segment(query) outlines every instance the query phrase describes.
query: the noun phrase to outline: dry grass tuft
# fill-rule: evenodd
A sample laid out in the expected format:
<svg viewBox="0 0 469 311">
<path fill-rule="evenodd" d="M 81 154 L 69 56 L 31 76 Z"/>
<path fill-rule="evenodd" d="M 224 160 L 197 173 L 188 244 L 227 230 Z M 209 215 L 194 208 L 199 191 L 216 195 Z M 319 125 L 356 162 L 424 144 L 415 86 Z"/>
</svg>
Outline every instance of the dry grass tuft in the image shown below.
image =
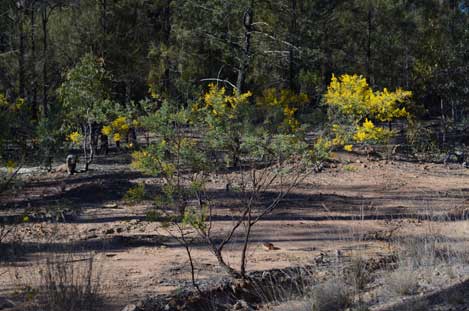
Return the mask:
<svg viewBox="0 0 469 311">
<path fill-rule="evenodd" d="M 313 288 L 311 295 L 311 311 L 345 310 L 348 307 L 352 305 L 353 301 L 352 292 L 348 286 L 344 283 L 342 279 L 336 278 L 337 279 L 332 279 Z"/>
<path fill-rule="evenodd" d="M 96 264 L 94 257 L 90 255 L 62 254 L 53 253 L 49 255 L 46 261 L 28 269 L 21 269 L 15 272 L 16 281 L 23 282 L 18 284 L 17 300 L 22 301 L 21 305 L 23 311 L 95 311 L 102 310 L 104 299 L 104 291 L 102 286 L 100 269 Z"/>
<path fill-rule="evenodd" d="M 418 273 L 415 271 L 407 267 L 400 267 L 392 272 L 387 276 L 385 281 L 385 285 L 387 292 L 393 296 L 404 296 L 413 295 L 417 293 L 419 288 L 418 279 Z"/>
</svg>

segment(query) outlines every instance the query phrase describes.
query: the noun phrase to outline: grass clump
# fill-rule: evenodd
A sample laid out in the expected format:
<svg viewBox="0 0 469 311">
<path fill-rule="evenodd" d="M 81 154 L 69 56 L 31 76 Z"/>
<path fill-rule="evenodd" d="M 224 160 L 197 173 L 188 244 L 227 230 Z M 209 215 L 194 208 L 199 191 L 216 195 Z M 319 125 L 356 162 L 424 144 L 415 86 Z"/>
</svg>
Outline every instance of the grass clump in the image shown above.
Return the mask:
<svg viewBox="0 0 469 311">
<path fill-rule="evenodd" d="M 343 310 L 351 306 L 353 302 L 352 292 L 342 279 L 336 278 L 327 281 L 313 288 L 311 294 L 311 309 L 309 310 L 316 311 Z"/>
<path fill-rule="evenodd" d="M 366 260 L 360 257 L 356 258 L 353 258 L 349 267 L 345 272 L 345 278 L 346 282 L 350 284 L 353 288 L 359 291 L 365 289 L 366 285 L 370 282 L 371 278 L 370 271 L 369 273 Z"/>
<path fill-rule="evenodd" d="M 102 286 L 99 272 L 95 265 L 94 257 L 84 258 L 76 258 L 73 256 L 55 256 L 52 258 L 48 258 L 44 266 L 40 272 L 40 286 L 37 299 L 38 303 L 38 310 L 57 311 L 94 311 L 101 310 L 103 301 L 102 296 Z"/>
<path fill-rule="evenodd" d="M 388 293 L 393 296 L 406 296 L 413 295 L 417 293 L 419 288 L 418 275 L 416 271 L 411 269 L 407 267 L 400 267 L 392 272 L 386 277 L 386 281 L 385 285 Z"/>
</svg>

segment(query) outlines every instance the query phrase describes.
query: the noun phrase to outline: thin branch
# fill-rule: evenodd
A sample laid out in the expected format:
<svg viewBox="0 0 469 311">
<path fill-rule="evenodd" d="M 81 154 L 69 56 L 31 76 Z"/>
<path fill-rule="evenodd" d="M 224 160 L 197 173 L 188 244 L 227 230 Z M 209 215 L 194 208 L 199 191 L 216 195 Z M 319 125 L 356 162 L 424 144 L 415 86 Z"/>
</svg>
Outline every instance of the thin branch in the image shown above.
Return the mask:
<svg viewBox="0 0 469 311">
<path fill-rule="evenodd" d="M 298 174 L 295 179 L 289 187 L 283 192 L 279 193 L 279 194 L 275 199 L 261 214 L 257 216 L 253 222 L 252 221 L 251 225 L 254 225 L 266 215 L 273 211 L 283 200 L 291 191 L 293 188 L 297 186 L 300 181 L 304 180 L 313 170 L 311 170 L 304 174 Z"/>
<path fill-rule="evenodd" d="M 236 231 L 243 222 L 245 218 L 249 211 L 249 209 L 245 209 L 244 213 L 243 214 L 238 220 L 232 228 L 229 233 L 222 242 L 218 245 L 217 249 L 220 253 L 222 251 L 224 246 L 230 241 Z"/>
<path fill-rule="evenodd" d="M 279 39 L 272 35 L 265 32 L 259 31 L 252 31 L 253 34 L 259 34 L 269 38 L 273 40 L 281 43 L 287 46 L 297 50 L 298 52 L 300 49 L 298 47 L 286 41 Z"/>
<path fill-rule="evenodd" d="M 0 189 L 0 193 L 1 193 L 9 188 L 8 187 L 12 181 L 18 174 L 23 165 L 24 164 L 20 164 L 15 170 L 5 181 L 1 186 Z"/>
<path fill-rule="evenodd" d="M 230 85 L 230 86 L 238 91 L 239 91 L 237 87 L 232 83 L 229 81 L 224 79 L 212 78 L 205 78 L 207 79 L 203 79 L 199 80 L 202 82 L 209 81 L 214 81 L 226 83 Z"/>
</svg>

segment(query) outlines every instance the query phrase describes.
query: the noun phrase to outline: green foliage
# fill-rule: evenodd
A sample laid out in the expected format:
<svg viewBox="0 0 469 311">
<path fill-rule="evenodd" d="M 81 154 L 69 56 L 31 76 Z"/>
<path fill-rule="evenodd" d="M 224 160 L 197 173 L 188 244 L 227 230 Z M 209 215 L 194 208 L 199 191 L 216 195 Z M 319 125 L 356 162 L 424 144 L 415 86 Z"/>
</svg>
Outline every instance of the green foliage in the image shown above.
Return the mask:
<svg viewBox="0 0 469 311">
<path fill-rule="evenodd" d="M 358 168 L 354 166 L 349 165 L 345 165 L 343 168 L 345 171 L 350 172 L 357 172 L 358 170 Z"/>
<path fill-rule="evenodd" d="M 37 154 L 39 159 L 41 159 L 45 166 L 50 168 L 52 161 L 54 157 L 60 154 L 60 148 L 64 140 L 64 134 L 61 127 L 62 122 L 61 115 L 58 111 L 54 110 L 49 112 L 49 118 L 42 118 L 39 120 L 35 130 L 35 135 L 37 138 Z"/>
<path fill-rule="evenodd" d="M 158 135 L 149 147 L 135 152 L 133 156 L 133 167 L 148 174 L 157 175 L 163 178 L 164 182 L 162 194 L 156 199 L 156 205 L 162 207 L 186 205 L 188 200 L 204 190 L 204 180 L 203 175 L 225 169 L 212 155 L 221 153 L 226 159 L 236 156 L 238 161 L 243 161 L 251 166 L 262 163 L 274 163 L 279 165 L 278 170 L 290 162 L 302 162 L 306 165 L 322 159 L 327 156 L 327 145 L 314 144 L 312 149 L 300 130 L 290 133 L 279 133 L 271 128 L 248 121 L 254 119 L 253 115 L 258 112 L 247 102 L 251 93 L 227 95 L 225 89 L 211 85 L 207 93 L 202 96 L 202 100 L 193 105 L 191 109 L 177 108 L 165 101 L 158 111 L 142 120 L 142 125 L 145 129 Z M 190 132 L 197 129 L 201 137 L 197 139 L 191 138 Z M 185 216 L 193 218 L 193 213 Z"/>
<path fill-rule="evenodd" d="M 203 207 L 202 209 L 190 208 L 186 210 L 182 219 L 182 224 L 191 226 L 191 227 L 201 231 L 205 231 L 207 228 L 207 223 L 206 223 L 208 211 L 207 208 Z"/>
<path fill-rule="evenodd" d="M 62 104 L 66 119 L 71 125 L 76 127 L 80 125 L 96 122 L 103 122 L 107 120 L 107 116 L 112 110 L 113 106 L 109 99 L 109 95 L 107 89 L 106 84 L 110 77 L 104 67 L 104 63 L 102 59 L 97 59 L 93 54 L 87 54 L 81 58 L 79 63 L 66 74 L 65 80 L 59 88 L 57 92 Z"/>
<path fill-rule="evenodd" d="M 33 132 L 33 124 L 30 119 L 30 116 L 26 102 L 23 98 L 18 98 L 14 101 L 10 101 L 0 92 L 0 182 L 0 193 L 10 188 L 19 169 L 23 165 L 27 158 L 31 149 L 29 142 L 35 143 Z"/>
<path fill-rule="evenodd" d="M 158 133 L 158 137 L 146 148 L 134 152 L 132 166 L 136 169 L 148 174 L 159 176 L 164 180 L 161 193 L 155 198 L 154 206 L 170 219 L 181 217 L 184 218 L 188 204 L 203 187 L 203 177 L 197 173 L 207 171 L 211 164 L 205 152 L 198 141 L 188 135 L 186 130 L 191 121 L 190 110 L 182 108 L 178 108 L 164 101 L 161 108 L 154 113 L 142 119 L 142 126 L 151 132 Z"/>
<path fill-rule="evenodd" d="M 145 187 L 145 183 L 139 183 L 129 189 L 128 190 L 124 196 L 124 201 L 131 203 L 138 203 L 146 199 Z"/>
<path fill-rule="evenodd" d="M 157 210 L 150 210 L 149 212 L 148 210 L 145 216 L 145 220 L 151 222 L 153 222 L 162 221 L 162 217 L 160 212 Z"/>
<path fill-rule="evenodd" d="M 431 160 L 432 155 L 436 155 L 442 153 L 442 151 L 439 145 L 437 135 L 432 128 L 426 126 L 421 122 L 414 120 L 410 120 L 408 128 L 406 132 L 406 139 L 411 149 L 412 154 L 421 156 L 422 155 L 427 159 Z"/>
<path fill-rule="evenodd" d="M 204 136 L 205 142 L 212 150 L 225 152 L 225 159 L 227 166 L 237 166 L 239 161 L 240 153 L 241 138 L 243 134 L 250 126 L 252 108 L 248 100 L 252 96 L 251 92 L 240 94 L 235 90 L 229 95 L 224 87 L 219 87 L 214 84 L 210 84 L 209 89 L 202 97 L 201 99 L 192 106 L 192 111 L 195 116 L 195 121 L 207 132 Z"/>
<path fill-rule="evenodd" d="M 190 118 L 190 113 L 188 109 L 181 108 L 178 110 L 167 102 L 164 102 L 160 110 L 149 116 L 142 119 L 142 126 L 154 133 L 158 133 L 156 140 L 147 148 L 133 153 L 133 167 L 149 174 L 161 176 L 167 180 L 172 180 L 179 177 L 184 169 L 189 169 L 195 172 L 200 171 L 209 164 L 206 160 L 200 147 L 195 139 L 188 136 L 185 130 L 189 124 Z"/>
<path fill-rule="evenodd" d="M 285 132 L 293 132 L 299 129 L 300 123 L 295 116 L 299 110 L 303 108 L 310 100 L 307 94 L 303 93 L 298 94 L 291 90 L 287 89 L 282 89 L 278 90 L 274 88 L 271 88 L 264 90 L 262 96 L 257 98 L 256 103 L 259 109 L 259 113 L 264 117 L 264 126 L 270 126 L 274 130 L 276 129 Z"/>
</svg>

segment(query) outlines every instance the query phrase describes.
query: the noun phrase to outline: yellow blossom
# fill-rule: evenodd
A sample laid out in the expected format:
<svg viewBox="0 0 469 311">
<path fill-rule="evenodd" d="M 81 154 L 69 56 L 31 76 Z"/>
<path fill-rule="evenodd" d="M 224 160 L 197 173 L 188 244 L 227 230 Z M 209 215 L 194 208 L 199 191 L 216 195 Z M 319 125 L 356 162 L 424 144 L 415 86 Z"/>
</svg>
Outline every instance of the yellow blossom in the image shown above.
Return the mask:
<svg viewBox="0 0 469 311">
<path fill-rule="evenodd" d="M 365 141 L 367 136 L 366 137 L 366 133 L 362 131 L 358 131 L 354 136 L 354 138 L 357 142 L 361 142 Z"/>
<path fill-rule="evenodd" d="M 14 169 L 15 169 L 16 165 L 16 163 L 12 160 L 8 160 L 6 164 L 7 169 L 9 174 L 12 174 Z"/>
<path fill-rule="evenodd" d="M 375 127 L 372 121 L 369 121 L 367 118 L 363 124 L 363 126 L 366 130 L 370 130 L 374 128 Z"/>
<path fill-rule="evenodd" d="M 76 144 L 80 143 L 81 139 L 82 139 L 82 135 L 79 132 L 75 131 L 71 133 L 70 133 L 67 138 L 67 140 L 68 140 Z"/>
<path fill-rule="evenodd" d="M 249 97 L 251 97 L 253 93 L 248 92 L 240 94 L 238 92 L 234 91 L 232 95 L 227 95 L 224 87 L 219 88 L 216 84 L 210 84 L 208 92 L 204 93 L 203 100 L 204 108 L 208 111 L 219 120 L 224 118 L 231 119 L 235 118 L 239 110 L 238 109 L 240 106 L 248 102 Z M 192 106 L 192 111 L 196 112 L 202 109 L 201 105 L 197 103 Z"/>
<path fill-rule="evenodd" d="M 101 131 L 102 134 L 108 136 L 110 136 L 112 132 L 112 127 L 108 125 L 107 126 L 103 126 L 102 130 Z"/>
<path fill-rule="evenodd" d="M 412 96 L 412 92 L 403 90 L 399 88 L 392 92 L 385 88 L 381 91 L 373 91 L 369 86 L 366 80 L 363 76 L 355 75 L 349 75 L 345 74 L 338 78 L 333 75 L 331 82 L 325 95 L 325 101 L 328 105 L 337 107 L 340 111 L 346 115 L 350 115 L 360 117 L 367 115 L 381 121 L 391 121 L 394 119 L 409 116 L 404 106 L 401 108 L 398 106 L 403 104 Z"/>
<path fill-rule="evenodd" d="M 120 133 L 116 133 L 113 135 L 113 139 L 116 143 L 117 142 L 121 141 L 121 137 Z"/>
<path fill-rule="evenodd" d="M 156 99 L 160 98 L 159 97 L 158 93 L 154 90 L 150 90 L 150 94 L 151 98 Z"/>
<path fill-rule="evenodd" d="M 129 129 L 129 125 L 127 124 L 122 124 L 122 126 L 120 128 L 121 131 L 127 132 Z"/>
<path fill-rule="evenodd" d="M 125 123 L 126 125 L 126 118 L 125 116 L 121 116 L 117 118 L 116 118 L 111 124 L 114 129 L 120 129 Z"/>
<path fill-rule="evenodd" d="M 139 120 L 133 120 L 132 122 L 132 126 L 136 128 L 140 126 L 141 125 Z"/>
<path fill-rule="evenodd" d="M 408 113 L 403 105 L 407 102 L 412 95 L 411 91 L 405 91 L 401 89 L 397 89 L 393 92 L 385 88 L 381 91 L 373 91 L 363 76 L 357 75 L 349 75 L 345 74 L 338 78 L 333 75 L 331 82 L 324 97 L 326 104 L 337 109 L 342 114 L 350 120 L 349 128 L 345 131 L 335 124 L 331 127 L 336 137 L 334 143 L 345 142 L 353 138 L 354 141 L 362 143 L 369 142 L 376 142 L 384 140 L 390 137 L 393 133 L 390 131 L 375 125 L 372 120 L 380 122 L 389 122 L 397 118 L 407 117 Z M 361 120 L 365 118 L 365 122 L 361 123 Z M 353 134 L 349 129 L 352 128 Z"/>
</svg>

